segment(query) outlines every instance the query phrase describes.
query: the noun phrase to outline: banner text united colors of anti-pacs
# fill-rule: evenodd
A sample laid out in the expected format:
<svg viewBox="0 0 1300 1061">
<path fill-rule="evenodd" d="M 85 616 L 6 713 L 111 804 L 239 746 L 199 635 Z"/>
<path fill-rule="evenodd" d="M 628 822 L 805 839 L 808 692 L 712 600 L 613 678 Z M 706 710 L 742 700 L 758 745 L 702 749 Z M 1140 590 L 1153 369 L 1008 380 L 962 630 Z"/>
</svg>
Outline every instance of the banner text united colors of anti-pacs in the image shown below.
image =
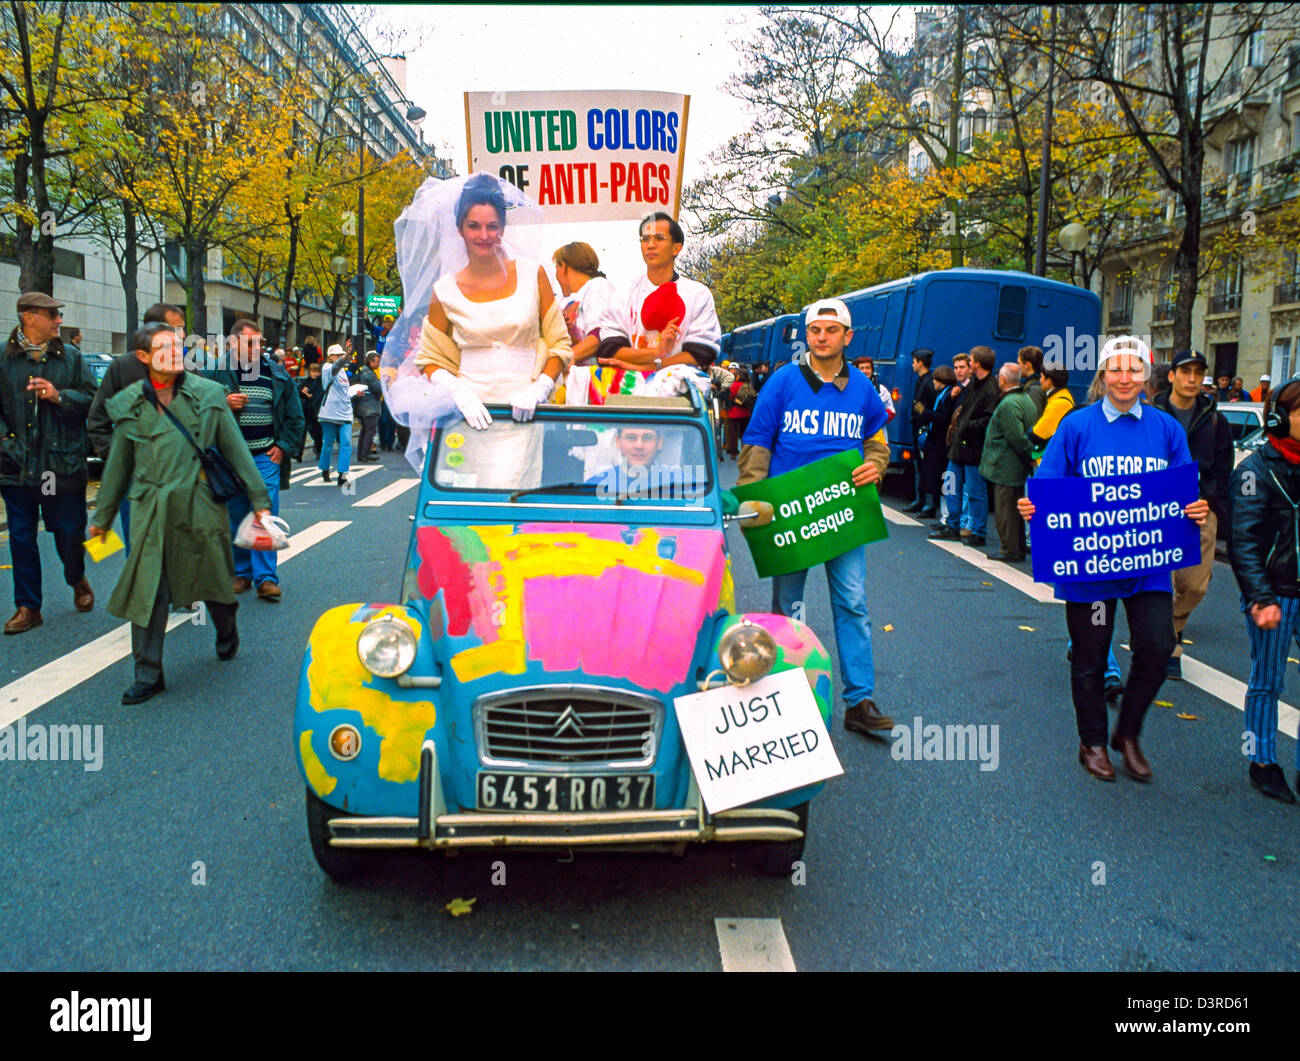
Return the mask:
<svg viewBox="0 0 1300 1061">
<path fill-rule="evenodd" d="M 659 92 L 578 90 L 570 91 L 465 93 L 469 172 L 488 171 L 513 184 L 544 208 L 547 223 L 638 219 L 657 209 L 678 216 L 689 96 Z"/>
</svg>

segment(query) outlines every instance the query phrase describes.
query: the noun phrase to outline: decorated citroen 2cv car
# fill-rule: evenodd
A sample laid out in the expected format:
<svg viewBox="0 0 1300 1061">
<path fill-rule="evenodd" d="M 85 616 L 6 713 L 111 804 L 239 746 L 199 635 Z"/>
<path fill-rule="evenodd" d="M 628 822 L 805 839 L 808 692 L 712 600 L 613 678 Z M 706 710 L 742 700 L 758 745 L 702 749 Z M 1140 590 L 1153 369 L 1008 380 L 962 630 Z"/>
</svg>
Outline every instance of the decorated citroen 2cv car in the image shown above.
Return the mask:
<svg viewBox="0 0 1300 1061">
<path fill-rule="evenodd" d="M 694 392 L 684 398 L 611 397 L 603 406 L 540 406 L 532 422 L 514 423 L 508 406 L 489 406 L 494 423 L 482 432 L 458 422 L 431 431 L 399 599 L 332 606 L 316 621 L 303 659 L 296 704 L 295 733 L 312 852 L 327 875 L 341 880 L 368 866 L 376 849 L 567 848 L 635 849 L 683 852 L 688 844 L 745 842 L 768 872 L 787 873 L 802 853 L 815 783 L 712 814 L 701 798 L 674 707 L 677 697 L 801 669 L 828 729 L 832 702 L 831 659 L 808 625 L 780 615 L 737 613 L 724 522 L 746 517 L 717 483 L 715 448 L 705 405 Z"/>
</svg>

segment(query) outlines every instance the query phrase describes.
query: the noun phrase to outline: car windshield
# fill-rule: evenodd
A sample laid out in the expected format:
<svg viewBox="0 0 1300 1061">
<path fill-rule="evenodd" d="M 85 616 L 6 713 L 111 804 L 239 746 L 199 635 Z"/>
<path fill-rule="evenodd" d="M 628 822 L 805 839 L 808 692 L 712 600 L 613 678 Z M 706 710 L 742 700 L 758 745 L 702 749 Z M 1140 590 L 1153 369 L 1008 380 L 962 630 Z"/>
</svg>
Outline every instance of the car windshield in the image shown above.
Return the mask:
<svg viewBox="0 0 1300 1061">
<path fill-rule="evenodd" d="M 462 491 L 507 491 L 514 497 L 551 494 L 615 502 L 629 498 L 661 500 L 697 499 L 707 493 L 712 483 L 705 435 L 698 424 L 684 419 L 673 421 L 645 416 L 538 418 L 526 424 L 498 417 L 487 430 L 478 431 L 461 422 L 435 429 L 428 474 L 439 489 Z"/>
</svg>

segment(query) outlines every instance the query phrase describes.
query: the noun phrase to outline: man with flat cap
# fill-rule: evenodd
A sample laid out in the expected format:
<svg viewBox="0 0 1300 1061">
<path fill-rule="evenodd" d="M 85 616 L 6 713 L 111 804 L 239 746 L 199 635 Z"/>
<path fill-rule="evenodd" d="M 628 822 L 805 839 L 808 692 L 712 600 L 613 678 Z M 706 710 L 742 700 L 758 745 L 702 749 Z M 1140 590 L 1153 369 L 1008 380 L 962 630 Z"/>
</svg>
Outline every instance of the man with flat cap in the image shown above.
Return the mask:
<svg viewBox="0 0 1300 1061">
<path fill-rule="evenodd" d="M 4 626 L 4 634 L 19 634 L 42 624 L 42 588 L 37 529 L 40 519 L 53 536 L 66 583 L 73 588 L 75 609 L 85 612 L 93 608 L 94 596 L 85 574 L 87 419 L 96 386 L 80 355 L 68 352 L 59 337 L 62 303 L 40 292 L 22 293 L 17 302 L 19 325 L 12 331 L 0 362 L 0 495 L 4 502 L 9 533 L 16 613 Z"/>
</svg>

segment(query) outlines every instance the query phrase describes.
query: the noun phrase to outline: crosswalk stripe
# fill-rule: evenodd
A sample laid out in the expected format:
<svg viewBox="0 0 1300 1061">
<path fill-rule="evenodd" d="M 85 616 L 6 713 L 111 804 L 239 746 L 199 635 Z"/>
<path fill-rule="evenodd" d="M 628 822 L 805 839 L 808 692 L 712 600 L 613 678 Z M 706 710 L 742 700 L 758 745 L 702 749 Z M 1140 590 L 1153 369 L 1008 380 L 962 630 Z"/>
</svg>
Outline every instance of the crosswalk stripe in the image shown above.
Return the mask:
<svg viewBox="0 0 1300 1061">
<path fill-rule="evenodd" d="M 306 488 L 318 488 L 338 490 L 337 479 L 334 475 L 328 483 L 319 478 L 319 471 L 315 469 L 317 477 L 313 480 L 308 477 L 308 481 L 304 481 L 300 484 Z M 366 465 L 354 466 L 346 473 L 348 479 L 354 482 L 363 476 L 379 469 L 381 465 L 367 464 Z"/>
<path fill-rule="evenodd" d="M 723 972 L 795 972 L 796 968 L 779 918 L 714 918 Z"/>
<path fill-rule="evenodd" d="M 36 669 L 0 688 L 0 728 L 7 726 L 131 654 L 131 625 L 129 621 L 100 637 Z M 350 525 L 352 521 L 321 521 L 291 536 L 288 548 L 279 552 L 277 563 L 283 563 Z M 166 627 L 169 632 L 179 626 L 194 621 L 191 613 L 178 613 L 170 616 Z"/>
<path fill-rule="evenodd" d="M 419 478 L 404 478 L 390 484 L 363 499 L 353 503 L 353 507 L 379 507 L 402 495 L 420 482 Z"/>
<path fill-rule="evenodd" d="M 956 542 L 937 539 L 930 543 L 1010 585 L 1041 603 L 1064 603 L 1054 598 L 1052 587 L 1048 584 L 1034 582 L 1026 573 L 1002 562 L 991 560 L 973 548 Z M 1181 657 L 1183 680 L 1244 713 L 1247 687 L 1245 683 L 1190 657 L 1184 653 Z M 1278 729 L 1291 737 L 1300 739 L 1300 711 L 1288 703 L 1278 701 Z M 919 522 L 887 506 L 881 506 L 885 518 L 894 524 L 919 526 Z"/>
</svg>

